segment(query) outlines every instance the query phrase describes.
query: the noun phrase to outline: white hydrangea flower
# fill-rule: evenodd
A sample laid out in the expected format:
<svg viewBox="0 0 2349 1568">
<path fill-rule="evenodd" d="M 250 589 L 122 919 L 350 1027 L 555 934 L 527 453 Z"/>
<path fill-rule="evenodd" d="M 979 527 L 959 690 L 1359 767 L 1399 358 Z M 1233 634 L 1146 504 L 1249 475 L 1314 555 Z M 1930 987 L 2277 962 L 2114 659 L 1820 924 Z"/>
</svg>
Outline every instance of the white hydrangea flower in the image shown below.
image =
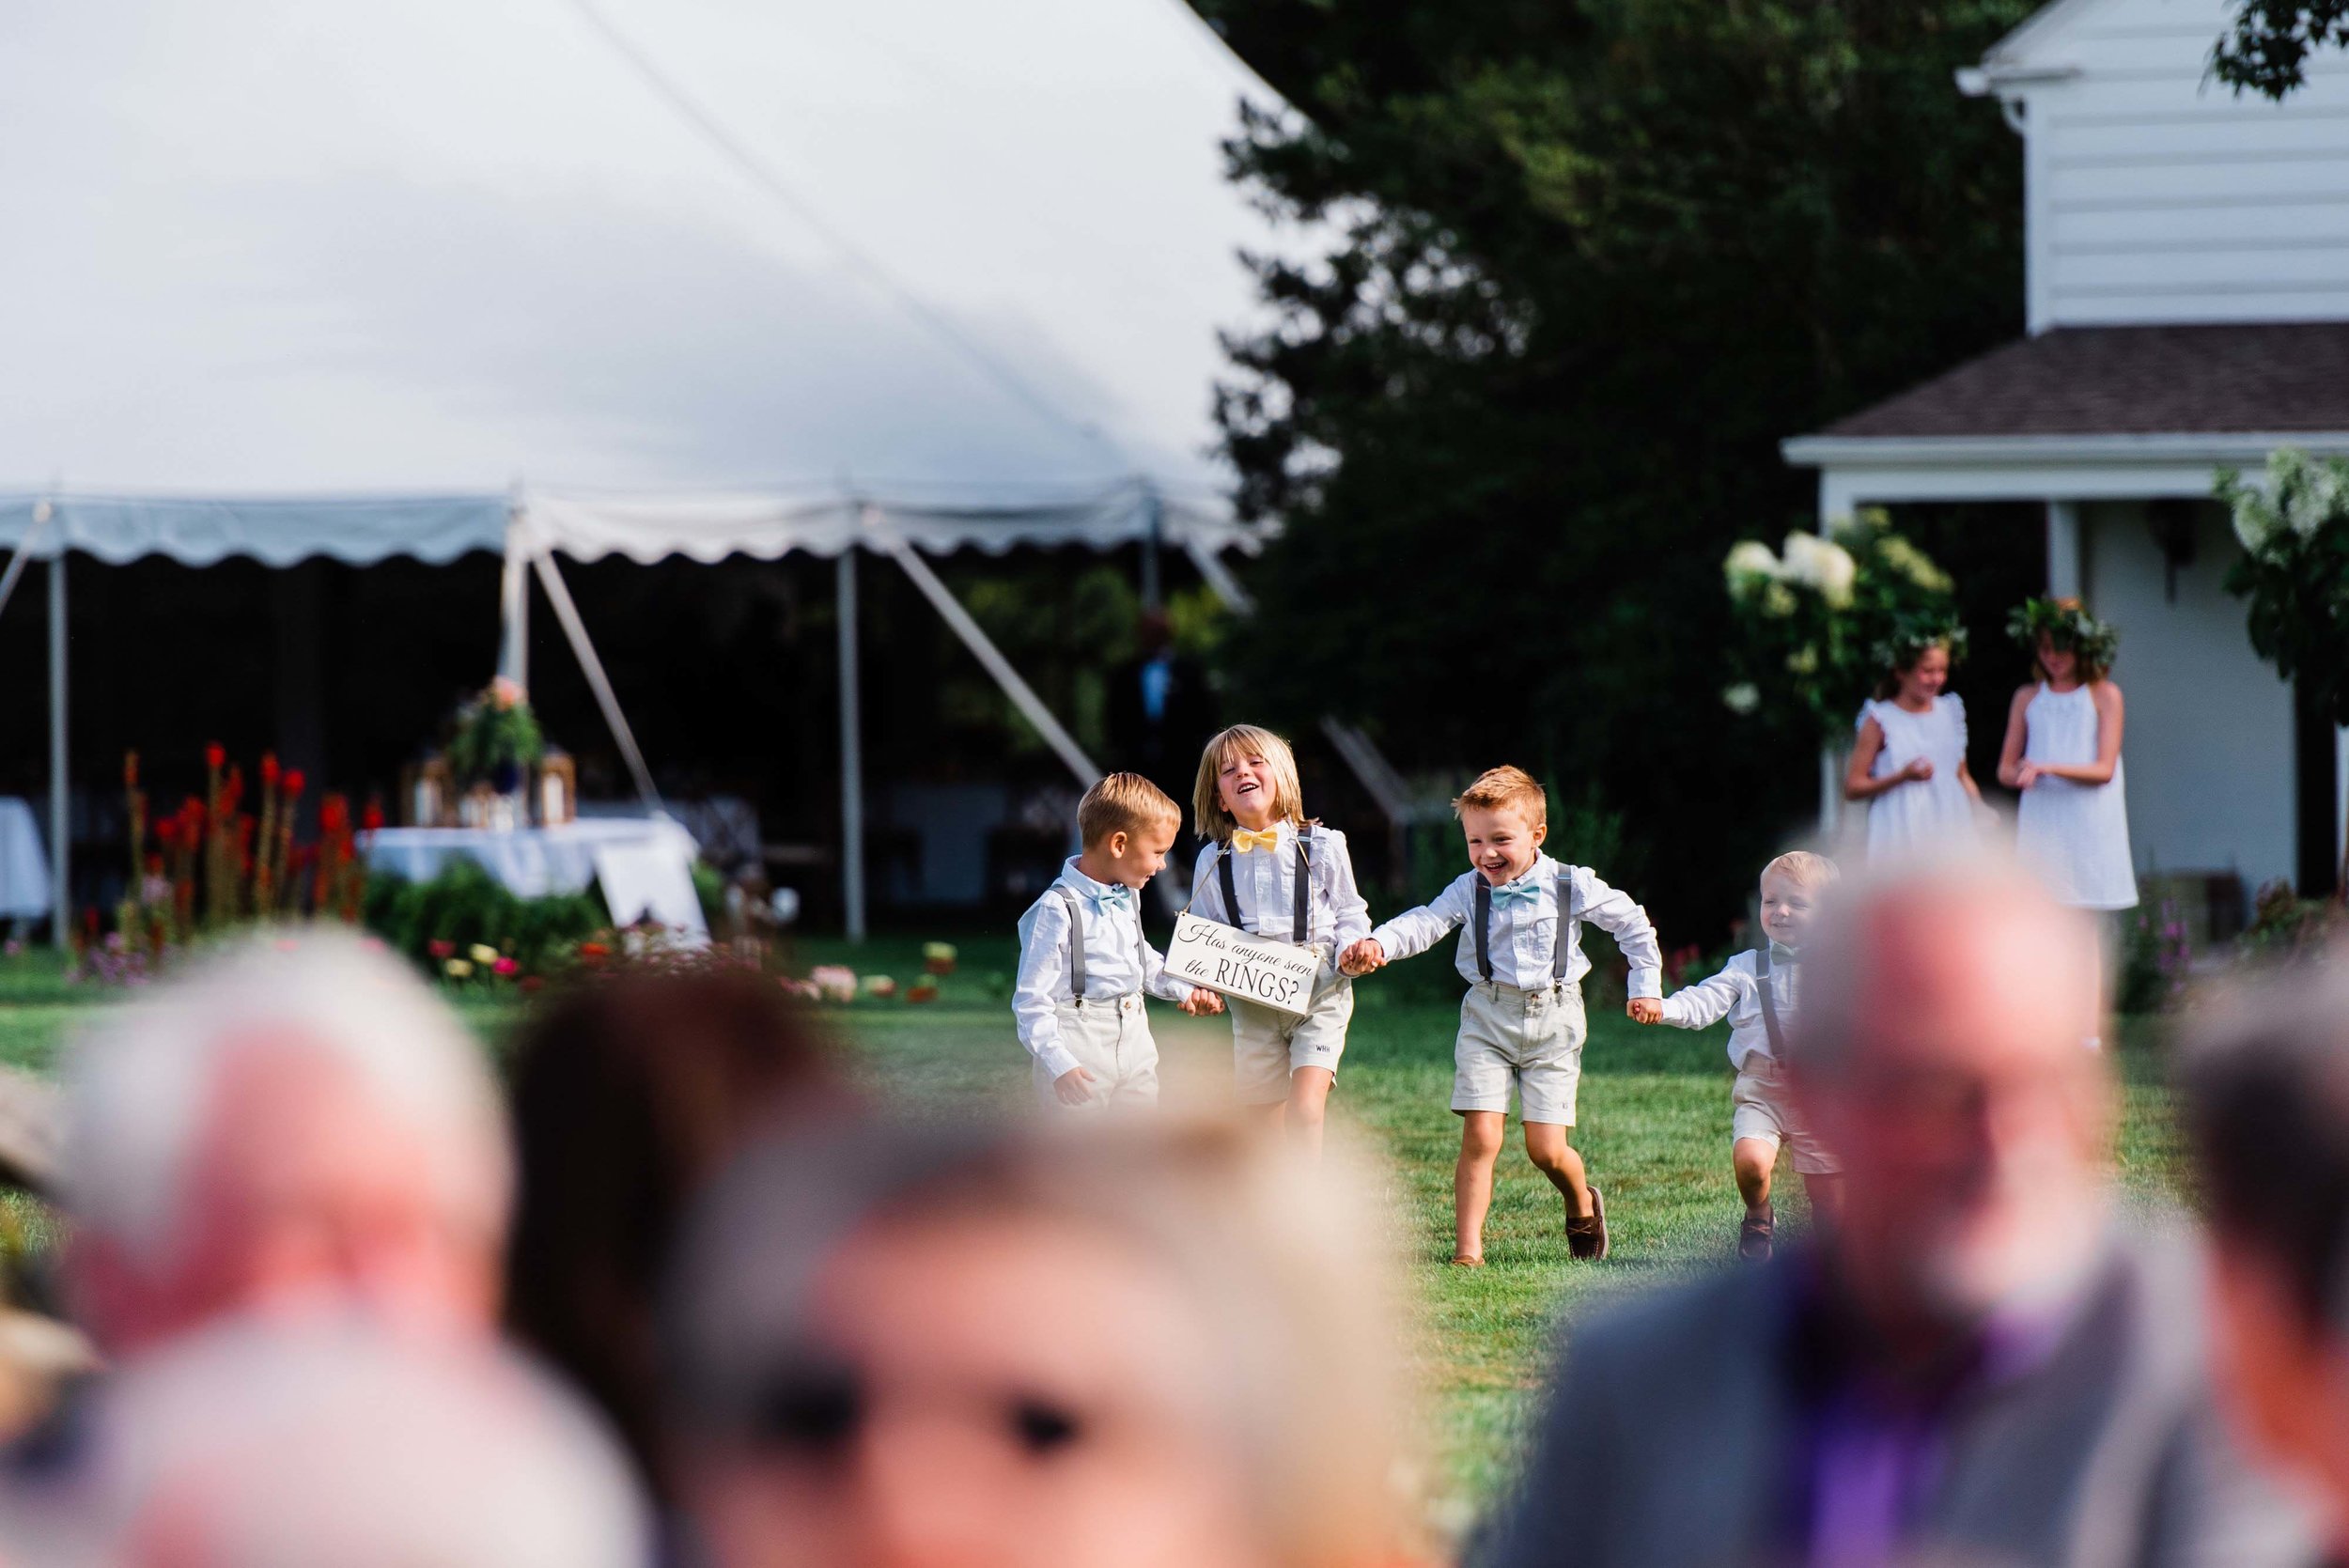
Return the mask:
<svg viewBox="0 0 2349 1568">
<path fill-rule="evenodd" d="M 1952 578 L 1911 542 L 1899 535 L 1886 535 L 1877 547 L 1885 563 L 1913 584 L 1931 593 L 1947 593 L 1954 586 Z"/>
<path fill-rule="evenodd" d="M 1766 585 L 1761 596 L 1760 610 L 1765 616 L 1775 619 L 1783 619 L 1792 616 L 1798 609 L 1798 601 L 1794 592 L 1784 582 L 1773 581 Z"/>
<path fill-rule="evenodd" d="M 1827 603 L 1833 609 L 1846 609 L 1854 600 L 1859 566 L 1851 553 L 1841 546 L 1829 541 L 1822 544 L 1816 567 L 1819 590 Z"/>
<path fill-rule="evenodd" d="M 1732 597 L 1743 600 L 1781 576 L 1781 563 L 1766 544 L 1757 540 L 1743 540 L 1733 546 L 1723 562 L 1723 572 Z"/>
<path fill-rule="evenodd" d="M 1824 553 L 1830 546 L 1815 535 L 1800 532 L 1791 532 L 1786 536 L 1781 552 L 1784 565 L 1783 576 L 1787 581 L 1816 589 L 1821 586 L 1821 572 Z"/>
<path fill-rule="evenodd" d="M 1753 683 L 1742 682 L 1726 687 L 1721 693 L 1721 699 L 1725 706 L 1734 713 L 1741 716 L 1752 714 L 1760 705 L 1760 691 Z"/>
<path fill-rule="evenodd" d="M 2233 531 L 2246 552 L 2255 557 L 2263 555 L 2280 529 L 2280 520 L 2269 497 L 2258 489 L 2247 486 L 2234 492 L 2231 508 Z"/>
<path fill-rule="evenodd" d="M 1799 676 L 1810 675 L 1817 671 L 1819 664 L 1819 652 L 1815 645 L 1807 644 L 1787 656 L 1784 665 L 1790 673 Z"/>
</svg>

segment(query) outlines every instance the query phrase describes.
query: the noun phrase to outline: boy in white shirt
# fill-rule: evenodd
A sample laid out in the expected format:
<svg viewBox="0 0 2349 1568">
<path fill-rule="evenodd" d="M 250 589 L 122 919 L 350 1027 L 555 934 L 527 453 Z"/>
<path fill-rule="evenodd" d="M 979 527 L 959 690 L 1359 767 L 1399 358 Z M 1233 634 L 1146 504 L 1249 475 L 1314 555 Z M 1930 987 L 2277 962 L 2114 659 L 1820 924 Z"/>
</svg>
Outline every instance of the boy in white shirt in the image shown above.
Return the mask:
<svg viewBox="0 0 2349 1568">
<path fill-rule="evenodd" d="M 1571 1143 L 1587 1025 L 1579 985 L 1591 967 L 1579 943 L 1584 920 L 1613 933 L 1630 966 L 1628 1013 L 1641 1022 L 1654 1022 L 1659 1008 L 1661 951 L 1644 908 L 1583 866 L 1565 866 L 1539 851 L 1547 833 L 1547 800 L 1541 785 L 1520 768 L 1501 766 L 1483 774 L 1454 801 L 1474 869 L 1455 881 L 1430 904 L 1396 916 L 1345 952 L 1345 966 L 1357 974 L 1427 950 L 1456 926 L 1463 928 L 1455 963 L 1471 988 L 1463 999 L 1452 1109 L 1463 1119 L 1462 1144 L 1455 1173 L 1455 1266 L 1483 1266 L 1483 1232 L 1513 1086 L 1518 1094 L 1527 1156 L 1563 1194 L 1570 1254 L 1577 1259 L 1603 1259 L 1610 1247 L 1602 1195 Z"/>
<path fill-rule="evenodd" d="M 1221 1012 L 1221 997 L 1171 977 L 1142 932 L 1138 893 L 1163 866 L 1182 821 L 1173 799 L 1138 773 L 1113 773 L 1088 789 L 1077 811 L 1081 851 L 1018 923 L 1021 953 L 1012 1003 L 1019 1038 L 1034 1058 L 1033 1077 L 1039 1102 L 1049 1110 L 1098 1110 L 1155 1106 L 1158 1098 L 1158 1052 L 1141 1001 L 1145 990 L 1193 1014 Z"/>
<path fill-rule="evenodd" d="M 1758 1263 L 1769 1259 L 1774 1244 L 1773 1170 L 1782 1141 L 1818 1217 L 1831 1221 L 1839 1194 L 1840 1164 L 1796 1116 L 1783 1079 L 1784 1039 L 1798 1001 L 1800 948 L 1820 899 L 1840 876 L 1834 862 L 1816 854 L 1795 850 L 1770 861 L 1759 878 L 1763 945 L 1732 956 L 1719 973 L 1663 1001 L 1661 1023 L 1701 1030 L 1726 1017 L 1731 1021 L 1728 1054 L 1736 1073 L 1733 1094 L 1733 1161 L 1736 1182 L 1747 1209 L 1738 1235 L 1739 1257 Z"/>
</svg>

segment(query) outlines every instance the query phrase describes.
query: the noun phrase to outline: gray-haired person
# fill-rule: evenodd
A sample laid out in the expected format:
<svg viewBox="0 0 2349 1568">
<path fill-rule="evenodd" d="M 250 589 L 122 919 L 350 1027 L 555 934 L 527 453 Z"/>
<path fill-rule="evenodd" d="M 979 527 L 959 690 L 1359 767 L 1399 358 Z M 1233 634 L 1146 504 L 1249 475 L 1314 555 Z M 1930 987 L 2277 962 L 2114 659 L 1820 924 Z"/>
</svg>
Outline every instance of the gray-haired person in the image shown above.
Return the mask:
<svg viewBox="0 0 2349 1568">
<path fill-rule="evenodd" d="M 2212 1009 L 2190 1032 L 2183 1057 L 2186 1110 L 2214 1235 L 2207 1277 L 2217 1323 L 2222 1402 L 2259 1452 L 2307 1484 L 2325 1502 L 2331 1561 L 2349 1561 L 2349 973 L 2334 970 L 2270 978 L 2259 989 Z"/>
<path fill-rule="evenodd" d="M 1959 1563 L 2100 1568 L 2203 1563 L 2249 1568 L 2308 1560 L 2300 1521 L 2241 1460 L 2211 1405 L 2194 1250 L 2175 1226 L 2117 1222 L 2108 1173 L 2115 1099 L 2105 1059 L 2079 1045 L 2096 1031 L 2099 970 L 2092 929 L 2014 872 L 1927 867 L 1848 892 L 1829 907 L 1806 954 L 1806 1006 L 1790 1039 L 1789 1085 L 1806 1121 L 1837 1154 L 1846 1173 L 1843 1216 L 1819 1246 L 1785 1249 L 1772 1264 L 1684 1287 L 1575 1329 L 1537 1451 L 1488 1557 L 1502 1566 Z"/>
</svg>

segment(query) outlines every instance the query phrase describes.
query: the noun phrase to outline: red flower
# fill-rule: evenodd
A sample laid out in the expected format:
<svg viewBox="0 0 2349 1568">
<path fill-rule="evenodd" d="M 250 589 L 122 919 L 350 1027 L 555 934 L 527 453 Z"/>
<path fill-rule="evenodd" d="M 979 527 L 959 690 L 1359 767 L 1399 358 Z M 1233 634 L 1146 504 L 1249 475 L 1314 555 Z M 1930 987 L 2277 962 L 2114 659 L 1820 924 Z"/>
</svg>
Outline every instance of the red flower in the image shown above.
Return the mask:
<svg viewBox="0 0 2349 1568">
<path fill-rule="evenodd" d="M 126 788 L 135 788 L 138 783 L 138 753 L 135 750 L 125 752 L 124 779 Z"/>
<path fill-rule="evenodd" d="M 146 861 L 148 874 L 151 877 L 162 875 L 163 868 L 163 860 L 161 854 L 149 854 Z"/>
<path fill-rule="evenodd" d="M 286 795 L 289 798 L 298 798 L 303 791 L 305 781 L 303 771 L 299 769 L 288 769 L 283 775 L 283 784 Z"/>
<path fill-rule="evenodd" d="M 94 906 L 86 908 L 84 914 L 84 925 L 88 938 L 93 942 L 97 939 L 100 928 L 100 917 L 98 909 Z"/>
<path fill-rule="evenodd" d="M 260 777 L 265 786 L 276 784 L 280 775 L 279 764 L 273 753 L 265 753 L 260 762 L 259 768 Z"/>
<path fill-rule="evenodd" d="M 535 993 L 542 988 L 544 982 L 541 976 L 534 974 L 521 976 L 518 985 L 524 993 Z"/>
<path fill-rule="evenodd" d="M 347 831 L 349 826 L 349 809 L 346 798 L 339 794 L 328 794 L 322 799 L 319 813 L 319 825 L 321 831 L 330 835 L 339 834 Z M 298 778 L 297 774 L 288 777 Z"/>
<path fill-rule="evenodd" d="M 585 941 L 579 944 L 577 951 L 579 956 L 583 959 L 591 962 L 599 961 L 609 956 L 611 949 L 605 943 L 593 941 Z"/>
<path fill-rule="evenodd" d="M 362 820 L 362 826 L 365 831 L 371 832 L 379 831 L 385 825 L 384 814 L 380 801 L 371 799 L 364 810 Z"/>
<path fill-rule="evenodd" d="M 154 832 L 159 845 L 165 852 L 177 852 L 179 823 L 174 818 L 165 817 L 156 823 Z"/>
<path fill-rule="evenodd" d="M 456 952 L 456 943 L 450 940 L 441 939 L 432 939 L 428 941 L 428 952 L 432 958 L 443 960 L 454 955 Z"/>
<path fill-rule="evenodd" d="M 226 759 L 225 748 L 221 744 L 214 742 L 207 746 L 204 753 L 208 769 L 216 772 L 221 768 Z"/>
</svg>

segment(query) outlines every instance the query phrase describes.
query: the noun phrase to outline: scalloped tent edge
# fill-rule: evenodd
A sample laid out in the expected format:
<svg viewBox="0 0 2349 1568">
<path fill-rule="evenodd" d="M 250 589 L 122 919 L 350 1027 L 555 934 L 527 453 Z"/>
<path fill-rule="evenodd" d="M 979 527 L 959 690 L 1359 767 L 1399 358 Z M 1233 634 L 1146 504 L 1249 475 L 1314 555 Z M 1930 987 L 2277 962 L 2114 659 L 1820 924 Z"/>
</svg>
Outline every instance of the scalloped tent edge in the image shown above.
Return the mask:
<svg viewBox="0 0 2349 1568">
<path fill-rule="evenodd" d="M 1171 499 L 1146 477 L 1103 485 L 1005 486 L 940 495 L 841 487 L 652 494 L 569 491 L 520 487 L 510 493 L 182 498 L 55 491 L 0 495 L 0 545 L 12 552 L 0 584 L 1 612 L 31 559 L 49 562 L 51 753 L 51 908 L 53 939 L 62 947 L 70 928 L 65 555 L 79 551 L 112 566 L 158 555 L 198 567 L 243 557 L 273 568 L 322 557 L 359 567 L 402 557 L 443 566 L 474 551 L 504 555 L 499 672 L 526 684 L 528 578 L 538 577 L 649 812 L 661 813 L 660 795 L 559 570 L 557 555 L 591 562 L 617 554 L 643 565 L 677 555 L 710 564 L 736 555 L 772 560 L 797 551 L 835 559 L 839 607 L 843 869 L 848 936 L 860 940 L 867 931 L 857 644 L 856 556 L 865 551 L 894 558 L 1081 783 L 1089 785 L 1099 770 L 929 567 L 925 556 L 972 549 L 998 556 L 1017 548 L 1082 547 L 1097 551 L 1144 544 L 1144 599 L 1155 598 L 1159 550 L 1181 549 L 1227 605 L 1245 612 L 1250 601 L 1221 558 L 1227 549 L 1256 554 L 1274 530 L 1238 520 L 1221 499 Z"/>
</svg>

